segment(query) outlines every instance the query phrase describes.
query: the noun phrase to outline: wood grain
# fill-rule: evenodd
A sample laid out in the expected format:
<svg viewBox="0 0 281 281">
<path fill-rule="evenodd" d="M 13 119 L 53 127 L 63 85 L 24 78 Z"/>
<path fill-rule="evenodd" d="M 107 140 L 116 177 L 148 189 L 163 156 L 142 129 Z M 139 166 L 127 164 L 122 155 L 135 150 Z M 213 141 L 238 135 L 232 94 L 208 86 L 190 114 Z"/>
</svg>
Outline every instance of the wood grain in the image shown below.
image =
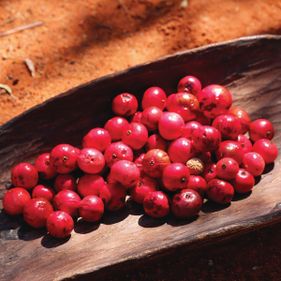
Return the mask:
<svg viewBox="0 0 281 281">
<path fill-rule="evenodd" d="M 236 103 L 246 108 L 250 113 L 252 118 L 262 117 L 269 118 L 276 128 L 275 142 L 281 150 L 281 37 L 268 35 L 241 39 L 220 44 L 212 45 L 180 53 L 106 77 L 93 81 L 73 89 L 30 110 L 9 122 L 0 128 L 0 175 L 1 195 L 9 181 L 9 168 L 18 161 L 30 159 L 39 152 L 48 150 L 52 146 L 61 142 L 78 144 L 83 134 L 93 126 L 100 125 L 111 115 L 110 108 L 111 99 L 120 91 L 128 91 L 141 96 L 145 88 L 154 85 L 164 87 L 169 93 L 173 92 L 180 77 L 190 73 L 201 78 L 204 85 L 212 83 L 220 83 L 226 85 L 231 89 Z M 106 216 L 100 225 L 86 225 L 78 224 L 69 241 L 59 242 L 50 238 L 42 231 L 34 231 L 22 224 L 21 219 L 9 218 L 2 213 L 0 217 L 0 261 L 4 268 L 0 273 L 1 280 L 61 280 L 91 274 L 93 280 L 97 271 L 112 267 L 121 266 L 168 251 L 175 251 L 179 247 L 195 247 L 273 223 L 281 220 L 281 203 L 280 156 L 273 167 L 269 167 L 251 195 L 245 198 L 238 198 L 229 206 L 223 209 L 206 202 L 198 219 L 187 222 L 179 222 L 169 218 L 164 221 L 155 221 L 148 218 L 132 205 L 118 214 Z"/>
</svg>

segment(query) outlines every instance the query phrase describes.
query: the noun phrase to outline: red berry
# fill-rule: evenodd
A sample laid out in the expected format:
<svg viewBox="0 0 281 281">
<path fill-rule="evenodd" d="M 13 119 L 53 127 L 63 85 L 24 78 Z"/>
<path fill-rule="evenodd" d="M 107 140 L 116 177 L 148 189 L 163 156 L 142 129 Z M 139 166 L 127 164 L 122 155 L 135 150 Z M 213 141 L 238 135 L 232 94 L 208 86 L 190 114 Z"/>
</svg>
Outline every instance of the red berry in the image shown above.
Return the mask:
<svg viewBox="0 0 281 281">
<path fill-rule="evenodd" d="M 57 238 L 67 238 L 71 233 L 74 227 L 74 223 L 72 217 L 67 213 L 63 211 L 55 211 L 48 216 L 46 226 L 47 224 L 47 229 L 49 234 L 54 237 Z"/>
<path fill-rule="evenodd" d="M 244 169 L 239 169 L 239 170 L 235 177 L 233 185 L 236 192 L 241 193 L 246 193 L 250 191 L 251 191 L 254 186 L 255 182 L 253 175 Z"/>
<path fill-rule="evenodd" d="M 112 165 L 110 173 L 110 176 L 113 181 L 118 182 L 126 188 L 130 188 L 137 184 L 140 178 L 140 171 L 134 162 L 133 162 L 126 160 L 120 160 Z"/>
<path fill-rule="evenodd" d="M 56 238 L 65 238 L 69 236 L 74 227 L 74 223 L 72 218 L 68 213 L 61 211 L 57 211 L 50 214 L 47 219 L 47 227 L 48 233 L 52 236 Z"/>
<path fill-rule="evenodd" d="M 141 153 L 134 161 L 134 162 L 139 169 L 141 173 L 143 170 L 143 159 L 145 155 L 145 153 Z"/>
<path fill-rule="evenodd" d="M 142 123 L 141 119 L 142 121 L 142 116 L 143 112 L 138 111 L 132 116 L 131 121 L 131 122 L 138 123 Z"/>
<path fill-rule="evenodd" d="M 77 158 L 79 154 L 77 149 L 71 145 L 67 144 L 59 144 L 53 148 L 50 154 L 50 159 L 51 165 L 53 165 L 58 173 L 63 174 L 67 174 L 73 171 L 77 168 Z"/>
<path fill-rule="evenodd" d="M 45 227 L 48 216 L 53 212 L 53 208 L 49 201 L 47 199 L 43 198 L 34 198 L 29 200 L 27 204 L 25 204 L 23 211 L 23 215 L 24 221 L 34 228 L 38 228 Z"/>
<path fill-rule="evenodd" d="M 124 93 L 117 95 L 113 100 L 112 104 L 112 108 L 113 112 L 117 115 L 124 116 L 130 116 L 134 114 L 137 110 L 138 106 L 138 102 L 135 96 L 129 93 Z"/>
<path fill-rule="evenodd" d="M 82 218 L 84 220 L 90 222 L 96 222 L 100 220 L 104 212 L 104 206 L 103 202 L 98 196 L 94 195 L 90 195 L 85 197 L 81 200 L 79 210 L 79 214 Z"/>
<path fill-rule="evenodd" d="M 117 143 L 112 143 L 106 150 L 104 155 L 107 166 L 110 167 L 116 162 L 120 160 L 124 160 L 133 161 L 133 156 L 134 158 L 133 152 L 131 148 L 125 144 L 121 142 L 115 142 Z"/>
<path fill-rule="evenodd" d="M 212 163 L 211 163 L 207 165 L 204 170 L 203 175 L 203 176 L 207 182 L 208 182 L 213 179 L 216 178 L 216 164 Z"/>
<path fill-rule="evenodd" d="M 163 112 L 163 113 L 159 121 L 159 125 L 158 126 L 159 132 L 162 137 L 167 140 L 173 140 L 181 136 L 182 132 L 182 129 L 184 125 L 184 121 L 182 117 L 178 114 L 173 112 Z"/>
<path fill-rule="evenodd" d="M 184 189 L 179 193 L 174 195 L 172 202 L 171 208 L 172 212 L 177 218 L 181 218 L 181 219 L 193 217 L 197 215 L 202 207 L 203 201 L 201 197 L 197 191 L 190 189 Z"/>
<path fill-rule="evenodd" d="M 165 107 L 167 98 L 165 91 L 162 88 L 158 87 L 149 87 L 144 93 L 142 100 L 142 108 L 145 109 L 152 106 L 155 106 L 161 109 L 162 111 Z"/>
<path fill-rule="evenodd" d="M 22 162 L 13 167 L 11 174 L 11 178 L 13 186 L 22 187 L 28 189 L 32 188 L 37 185 L 38 179 L 38 173 L 35 167 L 29 163 Z"/>
<path fill-rule="evenodd" d="M 178 84 L 177 89 L 178 92 L 187 92 L 192 94 L 193 95 L 197 96 L 197 94 L 201 91 L 202 87 L 201 83 L 199 79 L 193 76 L 189 76 L 191 75 L 187 76 L 186 76 L 181 79 Z"/>
<path fill-rule="evenodd" d="M 175 191 L 186 188 L 187 186 L 188 181 L 189 177 L 189 169 L 184 164 L 180 163 L 173 163 L 168 165 L 167 165 L 163 171 L 162 180 L 164 186 L 167 190 L 171 191 Z"/>
<path fill-rule="evenodd" d="M 232 158 L 238 162 L 238 164 L 241 164 L 242 162 L 243 156 L 245 152 L 243 150 L 239 142 L 230 140 L 232 141 L 224 141 L 219 144 L 219 147 L 216 153 L 218 159 L 225 158 L 223 157 L 228 157 Z"/>
<path fill-rule="evenodd" d="M 198 130 L 201 126 L 201 124 L 199 122 L 195 121 L 189 121 L 191 122 L 187 122 L 184 126 L 182 130 L 182 137 L 190 139 L 192 139 L 192 136 L 195 130 Z"/>
<path fill-rule="evenodd" d="M 79 206 L 81 200 L 79 196 L 76 192 L 69 190 L 63 190 L 56 194 L 56 195 L 53 200 L 55 208 L 58 210 L 64 211 L 68 213 L 68 214 L 72 216 L 76 216 L 77 214 L 77 210 Z"/>
<path fill-rule="evenodd" d="M 35 163 L 35 168 L 36 168 L 38 172 L 40 177 L 43 179 L 52 179 L 56 174 L 55 166 L 54 168 L 50 163 L 50 153 L 44 153 L 40 155 L 39 155 L 36 160 Z"/>
<path fill-rule="evenodd" d="M 57 211 L 50 214 L 47 219 L 47 227 L 48 233 L 52 236 L 56 238 L 65 238 L 69 236 L 74 227 L 74 223 L 72 218 L 68 213 L 61 211 Z"/>
<path fill-rule="evenodd" d="M 202 197 L 204 196 L 207 190 L 207 183 L 205 179 L 203 177 L 195 175 L 190 175 L 187 185 L 187 188 L 190 189 L 197 191 Z"/>
<path fill-rule="evenodd" d="M 200 107 L 206 117 L 210 118 L 214 118 L 219 115 L 224 114 L 226 113 L 232 104 L 232 96 L 228 89 L 220 85 L 210 85 L 202 89 L 202 91 L 198 93 L 197 97 L 200 105 Z"/>
<path fill-rule="evenodd" d="M 83 149 L 82 149 L 78 157 L 77 162 L 80 169 L 84 172 L 90 174 L 95 174 L 100 173 L 103 169 L 105 165 L 105 160 L 103 155 L 99 150 L 92 148 L 85 148 Z"/>
<path fill-rule="evenodd" d="M 238 143 L 239 143 L 244 154 L 248 152 L 251 152 L 252 150 L 252 144 L 248 137 L 244 135 L 239 135 L 237 139 Z"/>
<path fill-rule="evenodd" d="M 173 141 L 170 145 L 168 151 L 169 156 L 172 162 L 184 163 L 184 164 L 194 155 L 192 147 L 192 141 L 186 138 L 182 137 Z"/>
<path fill-rule="evenodd" d="M 110 133 L 106 130 L 102 128 L 96 128 L 92 129 L 84 136 L 82 145 L 84 149 L 85 148 L 94 148 L 102 152 L 109 146 L 111 142 L 111 138 Z"/>
<path fill-rule="evenodd" d="M 121 184 L 117 183 L 109 183 L 108 185 L 108 189 L 110 193 L 110 199 L 107 203 L 106 205 L 106 209 L 110 211 L 117 211 L 121 209 L 125 206 L 126 194 L 126 190 Z"/>
<path fill-rule="evenodd" d="M 144 200 L 144 199 L 147 194 L 157 190 L 157 181 L 147 176 L 143 176 L 136 185 L 136 186 L 133 187 L 131 191 L 131 196 L 132 200 L 140 204 L 142 204 Z"/>
<path fill-rule="evenodd" d="M 267 139 L 260 139 L 254 143 L 253 147 L 253 151 L 259 153 L 263 158 L 266 164 L 268 164 L 274 162 L 278 155 L 278 149 L 276 145 L 269 140 Z"/>
<path fill-rule="evenodd" d="M 10 215 L 17 215 L 22 214 L 24 206 L 29 202 L 30 198 L 30 196 L 27 190 L 23 188 L 17 187 L 16 187 L 7 191 L 4 196 L 3 201 L 3 207 L 6 213 Z"/>
<path fill-rule="evenodd" d="M 247 132 L 248 131 L 251 120 L 247 112 L 241 108 L 236 106 L 232 106 L 229 110 L 229 113 L 237 117 L 239 120 L 241 124 L 241 134 L 243 134 Z"/>
<path fill-rule="evenodd" d="M 164 192 L 160 191 L 155 191 L 146 195 L 143 202 L 144 209 L 147 215 L 148 215 L 154 218 L 161 218 L 166 216 L 169 212 L 169 202 L 168 198 Z"/>
<path fill-rule="evenodd" d="M 129 123 L 125 118 L 116 116 L 108 120 L 105 125 L 104 128 L 110 134 L 112 141 L 116 141 L 121 140 L 124 129 L 125 130 Z"/>
<path fill-rule="evenodd" d="M 228 114 L 223 114 L 225 115 L 220 115 L 215 118 L 212 124 L 212 126 L 219 130 L 221 133 L 223 139 L 231 139 L 236 140 L 238 136 L 241 132 L 241 124 L 239 120 L 236 116 Z"/>
<path fill-rule="evenodd" d="M 157 149 L 166 150 L 168 145 L 167 141 L 162 138 L 159 134 L 152 134 L 148 139 L 146 146 L 147 151 L 153 149 Z"/>
<path fill-rule="evenodd" d="M 211 125 L 212 121 L 212 119 L 205 116 L 203 112 L 199 111 L 198 113 L 197 111 L 196 117 L 196 121 L 200 123 L 202 125 Z"/>
<path fill-rule="evenodd" d="M 163 170 L 169 163 L 170 165 L 170 160 L 168 155 L 165 151 L 158 149 L 152 149 L 145 154 L 142 164 L 143 164 L 143 171 L 148 175 L 153 178 L 160 178 L 162 175 Z"/>
<path fill-rule="evenodd" d="M 35 186 L 32 192 L 32 198 L 44 198 L 50 201 L 52 200 L 54 196 L 54 192 L 51 188 L 44 185 L 38 185 L 36 186 Z"/>
<path fill-rule="evenodd" d="M 146 144 L 148 137 L 148 132 L 146 128 L 143 124 L 139 123 L 133 123 L 130 123 L 123 132 L 122 140 L 125 144 L 129 145 L 132 149 L 136 150 L 140 149 Z"/>
<path fill-rule="evenodd" d="M 152 131 L 157 129 L 160 118 L 162 115 L 162 110 L 157 107 L 148 107 L 142 112 L 141 123 L 145 125 L 147 128 L 147 129 Z"/>
<path fill-rule="evenodd" d="M 232 158 L 226 157 L 219 160 L 216 165 L 216 173 L 218 177 L 222 179 L 229 180 L 234 179 L 236 175 L 239 170 L 239 164 Z"/>
<path fill-rule="evenodd" d="M 273 137 L 275 132 L 272 124 L 269 120 L 265 119 L 258 119 L 250 123 L 250 139 L 255 142 L 256 141 L 260 139 L 267 139 L 271 140 Z"/>
<path fill-rule="evenodd" d="M 262 174 L 264 170 L 265 166 L 265 162 L 261 155 L 255 152 L 249 152 L 245 154 L 244 153 L 243 162 L 243 167 L 254 176 L 258 176 Z"/>
<path fill-rule="evenodd" d="M 77 189 L 78 193 L 83 197 L 85 197 L 89 195 L 95 195 L 99 196 L 100 195 L 100 191 L 106 184 L 102 176 L 97 175 L 83 175 L 85 176 L 80 177 L 78 182 Z"/>
<path fill-rule="evenodd" d="M 168 111 L 177 113 L 185 120 L 183 121 L 188 121 L 192 120 L 196 118 L 196 113 L 198 112 L 199 108 L 199 103 L 196 97 L 192 94 L 183 92 L 184 93 L 179 93 L 170 95 L 167 100 L 167 106 Z"/>
<path fill-rule="evenodd" d="M 201 126 L 198 130 L 194 131 L 194 133 L 192 137 L 193 143 L 193 145 L 197 151 L 203 152 L 216 150 L 219 146 L 221 139 L 221 134 L 216 128 L 209 126 Z"/>
<path fill-rule="evenodd" d="M 75 191 L 76 189 L 76 180 L 72 175 L 68 174 L 63 174 L 65 175 L 58 175 L 55 180 L 54 185 L 55 188 L 57 192 L 61 191 L 62 190 L 71 190 Z"/>
<path fill-rule="evenodd" d="M 229 183 L 225 181 L 218 179 L 213 179 L 208 182 L 208 184 L 207 197 L 211 200 L 217 203 L 221 204 L 225 204 L 230 203 L 234 195 L 234 190 L 233 186 Z"/>
</svg>

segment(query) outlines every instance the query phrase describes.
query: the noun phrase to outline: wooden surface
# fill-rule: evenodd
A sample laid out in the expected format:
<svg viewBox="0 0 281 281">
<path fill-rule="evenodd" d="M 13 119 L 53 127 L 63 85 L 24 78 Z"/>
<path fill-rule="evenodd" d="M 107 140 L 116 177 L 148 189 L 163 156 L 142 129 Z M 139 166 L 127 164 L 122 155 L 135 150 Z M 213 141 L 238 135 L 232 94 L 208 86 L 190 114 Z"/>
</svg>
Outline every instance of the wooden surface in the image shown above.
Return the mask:
<svg viewBox="0 0 281 281">
<path fill-rule="evenodd" d="M 253 118 L 262 117 L 270 118 L 277 130 L 275 140 L 280 150 L 281 146 L 281 95 L 280 91 L 281 85 L 280 71 L 281 67 L 281 38 L 277 36 L 267 36 L 239 40 L 188 51 L 148 64 L 136 67 L 127 71 L 91 82 L 47 102 L 18 117 L 0 128 L 0 154 L 1 184 L 2 192 L 8 181 L 8 169 L 16 162 L 27 159 L 59 142 L 67 142 L 75 144 L 88 129 L 105 121 L 110 114 L 110 101 L 115 94 L 124 90 L 140 95 L 147 86 L 158 85 L 172 92 L 181 76 L 191 73 L 201 78 L 204 85 L 211 83 L 221 83 L 230 87 L 236 102 L 248 109 Z M 229 206 L 223 209 L 206 202 L 198 219 L 191 222 L 177 222 L 170 218 L 161 222 L 150 220 L 132 206 L 114 216 L 106 216 L 100 225 L 78 225 L 70 240 L 59 243 L 49 237 L 43 232 L 34 231 L 21 224 L 20 220 L 10 219 L 1 214 L 1 226 L 0 239 L 1 247 L 0 260 L 4 267 L 4 271 L 0 272 L 2 280 L 60 280 L 97 271 L 113 265 L 121 267 L 125 263 L 132 262 L 164 252 L 175 250 L 180 246 L 195 247 L 273 223 L 281 219 L 281 198 L 279 174 L 280 170 L 280 156 L 273 167 L 268 167 L 267 172 L 256 186 L 253 193 L 248 198 L 238 198 Z"/>
</svg>

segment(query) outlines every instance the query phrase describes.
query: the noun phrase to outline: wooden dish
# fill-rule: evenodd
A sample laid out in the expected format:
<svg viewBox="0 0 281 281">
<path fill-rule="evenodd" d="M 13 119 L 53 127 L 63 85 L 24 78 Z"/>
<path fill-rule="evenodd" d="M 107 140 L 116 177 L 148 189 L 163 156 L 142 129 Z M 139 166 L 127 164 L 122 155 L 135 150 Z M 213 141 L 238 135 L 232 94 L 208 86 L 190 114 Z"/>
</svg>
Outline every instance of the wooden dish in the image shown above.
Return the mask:
<svg viewBox="0 0 281 281">
<path fill-rule="evenodd" d="M 281 36 L 261 36 L 244 38 L 178 53 L 147 64 L 134 67 L 125 71 L 98 79 L 73 89 L 42 104 L 37 106 L 12 120 L 0 128 L 0 165 L 1 197 L 5 187 L 9 182 L 9 170 L 12 165 L 22 160 L 27 160 L 58 143 L 78 144 L 84 133 L 94 126 L 102 126 L 111 113 L 111 100 L 118 92 L 127 91 L 141 96 L 145 88 L 155 84 L 165 88 L 169 94 L 175 90 L 179 78 L 187 74 L 192 74 L 199 77 L 205 85 L 213 83 L 227 85 L 232 92 L 236 103 L 247 109 L 253 118 L 262 117 L 269 118 L 277 129 L 274 140 L 281 150 Z M 121 266 L 167 251 L 181 247 L 197 246 L 265 226 L 281 220 L 281 193 L 280 156 L 273 167 L 269 167 L 259 183 L 255 187 L 253 193 L 242 200 L 238 197 L 229 207 L 218 209 L 213 204 L 206 203 L 198 219 L 188 222 L 177 222 L 170 218 L 165 221 L 156 222 L 147 218 L 133 208 L 129 208 L 113 216 L 106 216 L 100 225 L 87 226 L 83 225 L 77 226 L 69 241 L 57 242 L 40 231 L 32 230 L 22 224 L 20 219 L 9 218 L 2 213 L 0 227 L 0 258 L 2 267 L 0 279 L 12 281 L 19 280 L 60 280 L 77 277 L 93 276 L 102 269 Z"/>
</svg>

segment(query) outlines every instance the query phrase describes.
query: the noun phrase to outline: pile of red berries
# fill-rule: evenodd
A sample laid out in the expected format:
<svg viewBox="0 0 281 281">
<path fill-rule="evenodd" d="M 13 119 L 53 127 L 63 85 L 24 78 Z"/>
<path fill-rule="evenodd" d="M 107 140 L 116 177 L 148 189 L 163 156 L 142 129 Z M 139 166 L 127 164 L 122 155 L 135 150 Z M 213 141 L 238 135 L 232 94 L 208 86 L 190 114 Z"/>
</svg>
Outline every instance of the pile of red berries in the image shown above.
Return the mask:
<svg viewBox="0 0 281 281">
<path fill-rule="evenodd" d="M 116 116 L 108 120 L 103 128 L 93 128 L 84 136 L 81 150 L 69 144 L 59 144 L 48 153 L 40 154 L 34 164 L 20 163 L 12 169 L 11 177 L 13 186 L 4 196 L 3 205 L 7 214 L 14 215 L 22 214 L 25 221 L 34 228 L 46 227 L 50 235 L 61 238 L 69 236 L 74 226 L 73 218 L 80 218 L 89 222 L 98 222 L 106 211 L 116 211 L 124 207 L 127 195 L 138 204 L 142 204 L 146 214 L 155 218 L 165 217 L 171 212 L 176 218 L 187 218 L 197 216 L 205 198 L 221 204 L 230 203 L 235 193 L 246 193 L 252 190 L 255 183 L 255 177 L 262 174 L 266 164 L 274 162 L 278 153 L 277 146 L 270 141 L 274 135 L 274 128 L 269 120 L 259 119 L 252 121 L 246 111 L 239 107 L 232 106 L 232 96 L 228 89 L 219 85 L 210 85 L 202 89 L 200 81 L 196 77 L 186 76 L 179 81 L 176 93 L 167 96 L 164 90 L 158 87 L 151 87 L 146 90 L 141 101 L 143 111 L 137 111 L 139 107 L 137 98 L 129 93 L 121 93 L 113 99 L 112 108 Z M 77 176 L 78 169 L 83 172 L 81 176 Z"/>
</svg>

